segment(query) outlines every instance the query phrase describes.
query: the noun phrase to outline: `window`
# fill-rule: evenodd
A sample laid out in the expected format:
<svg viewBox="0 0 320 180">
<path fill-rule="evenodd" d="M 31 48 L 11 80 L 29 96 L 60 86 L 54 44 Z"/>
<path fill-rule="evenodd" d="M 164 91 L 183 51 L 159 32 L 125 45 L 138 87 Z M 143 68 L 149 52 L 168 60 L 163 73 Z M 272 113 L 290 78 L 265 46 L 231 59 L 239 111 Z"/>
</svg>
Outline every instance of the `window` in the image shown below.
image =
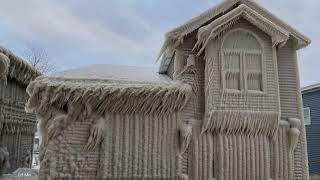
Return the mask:
<svg viewBox="0 0 320 180">
<path fill-rule="evenodd" d="M 240 90 L 241 88 L 241 77 L 241 55 L 240 53 L 229 51 L 231 52 L 225 51 L 224 52 L 224 65 L 225 73 L 224 71 L 225 83 L 226 81 L 225 86 L 228 89 L 233 89 Z"/>
<path fill-rule="evenodd" d="M 221 50 L 222 66 L 222 74 L 223 88 L 228 90 L 245 91 L 253 91 L 262 92 L 264 87 L 263 86 L 263 50 L 259 42 L 255 36 L 251 32 L 243 30 L 236 30 L 238 31 L 233 31 L 227 35 L 223 42 Z"/>
<path fill-rule="evenodd" d="M 304 108 L 303 109 L 304 121 L 304 125 L 311 125 L 310 110 L 310 108 L 308 107 Z"/>
</svg>

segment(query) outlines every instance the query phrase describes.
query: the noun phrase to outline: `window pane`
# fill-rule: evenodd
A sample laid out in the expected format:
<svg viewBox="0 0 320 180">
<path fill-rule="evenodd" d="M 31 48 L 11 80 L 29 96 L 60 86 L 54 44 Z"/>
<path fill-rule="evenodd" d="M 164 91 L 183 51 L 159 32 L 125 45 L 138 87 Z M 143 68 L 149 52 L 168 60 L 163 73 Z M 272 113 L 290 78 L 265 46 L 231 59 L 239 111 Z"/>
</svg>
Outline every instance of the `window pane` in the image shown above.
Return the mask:
<svg viewBox="0 0 320 180">
<path fill-rule="evenodd" d="M 228 35 L 223 41 L 222 48 L 222 70 L 223 87 L 229 89 L 242 90 L 240 91 L 246 90 L 263 91 L 265 87 L 263 73 L 263 49 L 259 41 L 253 33 L 243 30 L 236 31 L 231 31 Z"/>
<path fill-rule="evenodd" d="M 249 71 L 259 71 L 263 70 L 260 68 L 262 67 L 261 65 L 262 61 L 261 54 L 251 54 L 247 53 L 245 58 L 246 68 Z"/>
<path fill-rule="evenodd" d="M 226 87 L 227 89 L 231 89 L 240 90 L 240 73 L 238 72 L 226 72 L 225 76 L 227 77 L 225 77 L 226 81 Z"/>
<path fill-rule="evenodd" d="M 304 120 L 304 124 L 307 125 L 311 125 L 310 110 L 310 108 L 308 107 L 304 108 L 303 107 Z"/>
<path fill-rule="evenodd" d="M 225 86 L 227 89 L 231 89 L 240 90 L 240 70 L 241 66 L 240 53 L 234 52 L 230 51 L 232 52 L 225 52 L 224 55 L 224 70 L 225 82 Z"/>
<path fill-rule="evenodd" d="M 262 77 L 261 73 L 248 73 L 247 76 L 247 86 L 248 90 L 262 91 Z"/>
<path fill-rule="evenodd" d="M 234 49 L 253 50 L 260 50 L 262 49 L 260 44 L 256 38 L 250 33 L 245 31 L 241 31 L 235 31 L 229 34 L 224 41 L 223 48 Z"/>
<path fill-rule="evenodd" d="M 228 52 L 224 54 L 224 65 L 225 71 L 240 71 L 240 55 L 241 54 L 232 52 Z"/>
<path fill-rule="evenodd" d="M 247 84 L 247 88 L 248 90 L 263 91 L 262 80 L 262 58 L 261 54 L 255 53 L 247 53 L 246 52 L 244 61 L 245 65 L 245 68 L 247 72 L 247 76 L 246 78 Z"/>
</svg>

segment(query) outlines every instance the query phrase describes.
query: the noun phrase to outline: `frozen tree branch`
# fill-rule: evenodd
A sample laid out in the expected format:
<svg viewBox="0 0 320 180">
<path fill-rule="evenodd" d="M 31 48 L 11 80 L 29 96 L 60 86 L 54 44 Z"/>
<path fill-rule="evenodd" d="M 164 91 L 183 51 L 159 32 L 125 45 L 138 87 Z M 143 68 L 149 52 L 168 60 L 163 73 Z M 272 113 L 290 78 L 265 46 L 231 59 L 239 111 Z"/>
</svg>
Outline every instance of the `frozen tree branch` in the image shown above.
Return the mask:
<svg viewBox="0 0 320 180">
<path fill-rule="evenodd" d="M 53 61 L 49 58 L 48 54 L 44 48 L 32 45 L 28 45 L 26 50 L 24 54 L 25 59 L 33 66 L 39 71 L 43 74 L 46 75 L 53 73 L 56 71 L 56 66 L 51 62 Z"/>
</svg>

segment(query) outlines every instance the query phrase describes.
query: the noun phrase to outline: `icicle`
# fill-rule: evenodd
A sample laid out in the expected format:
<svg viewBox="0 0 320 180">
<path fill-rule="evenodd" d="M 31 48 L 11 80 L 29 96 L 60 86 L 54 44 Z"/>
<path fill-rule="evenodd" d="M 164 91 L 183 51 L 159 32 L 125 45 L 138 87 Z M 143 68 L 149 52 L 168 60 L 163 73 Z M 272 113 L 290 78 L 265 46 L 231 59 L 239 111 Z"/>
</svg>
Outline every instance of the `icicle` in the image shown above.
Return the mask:
<svg viewBox="0 0 320 180">
<path fill-rule="evenodd" d="M 289 148 L 291 153 L 293 153 L 293 152 L 297 145 L 299 140 L 300 131 L 299 129 L 301 125 L 301 121 L 298 119 L 294 118 L 290 118 L 288 119 L 290 126 L 291 124 L 291 128 L 289 130 Z"/>
<path fill-rule="evenodd" d="M 5 54 L 1 53 L 0 54 L 0 77 L 3 81 L 4 79 L 5 85 L 7 82 L 7 75 L 9 68 L 10 64 L 10 60 Z"/>
<path fill-rule="evenodd" d="M 230 134 L 243 133 L 252 136 L 259 134 L 264 134 L 272 137 L 275 135 L 278 125 L 278 118 L 279 114 L 278 112 L 248 111 L 242 110 L 244 111 L 226 110 L 214 110 L 209 113 L 209 119 L 207 120 L 207 124 L 203 127 L 203 131 L 209 131 Z"/>
<path fill-rule="evenodd" d="M 180 154 L 183 154 L 187 149 L 190 143 L 192 135 L 192 125 L 186 124 L 186 122 L 179 122 L 179 127 L 178 127 L 179 129 L 181 141 L 181 147 Z"/>
<path fill-rule="evenodd" d="M 187 174 L 178 174 L 179 178 L 181 178 L 181 180 L 189 180 L 189 178 Z"/>
<path fill-rule="evenodd" d="M 0 179 L 5 172 L 6 174 L 6 170 L 10 167 L 9 158 L 9 153 L 6 147 L 0 147 Z"/>
<path fill-rule="evenodd" d="M 48 123 L 46 127 L 47 129 L 47 136 L 48 140 L 58 136 L 66 127 L 68 123 L 68 119 L 66 114 L 57 114 L 51 121 L 49 125 Z"/>
<path fill-rule="evenodd" d="M 94 150 L 102 141 L 104 139 L 106 127 L 105 126 L 106 123 L 104 122 L 107 121 L 103 118 L 101 117 L 97 119 L 95 124 L 93 125 L 92 126 L 90 130 L 90 134 L 86 145 L 85 145 L 84 149 L 86 152 Z"/>
<path fill-rule="evenodd" d="M 184 106 L 188 100 L 192 90 L 190 85 L 183 83 L 153 84 L 155 83 L 140 83 L 134 84 L 130 82 L 115 81 L 109 80 L 97 82 L 94 80 L 73 80 L 54 78 L 39 78 L 28 86 L 27 91 L 30 96 L 30 98 L 26 106 L 27 112 L 44 111 L 51 106 L 55 106 L 62 109 L 68 102 L 73 104 L 77 103 L 92 107 L 92 110 L 102 115 L 106 112 L 131 114 L 135 113 L 150 114 L 167 114 L 173 112 L 180 111 Z M 83 85 L 82 81 L 88 82 Z M 137 104 L 137 106 L 132 106 L 132 104 Z M 83 106 L 83 110 L 87 109 Z"/>
</svg>

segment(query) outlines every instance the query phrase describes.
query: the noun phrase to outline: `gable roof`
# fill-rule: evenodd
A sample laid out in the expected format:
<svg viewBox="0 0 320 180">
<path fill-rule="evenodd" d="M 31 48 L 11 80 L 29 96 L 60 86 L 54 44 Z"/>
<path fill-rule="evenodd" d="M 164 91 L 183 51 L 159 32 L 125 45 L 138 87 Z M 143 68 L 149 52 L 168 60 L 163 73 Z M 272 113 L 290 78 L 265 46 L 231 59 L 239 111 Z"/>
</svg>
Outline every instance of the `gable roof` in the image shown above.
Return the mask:
<svg viewBox="0 0 320 180">
<path fill-rule="evenodd" d="M 172 58 L 172 51 L 183 42 L 183 39 L 189 34 L 202 27 L 203 26 L 207 25 L 212 21 L 214 21 L 221 17 L 226 15 L 233 10 L 237 8 L 246 6 L 248 11 L 250 8 L 250 12 L 254 12 L 257 16 L 263 17 L 264 21 L 271 23 L 274 28 L 279 30 L 280 28 L 288 32 L 290 37 L 294 39 L 297 43 L 297 50 L 304 47 L 311 43 L 311 40 L 280 19 L 275 16 L 267 10 L 259 5 L 255 2 L 247 0 L 234 0 L 232 1 L 224 1 L 216 6 L 209 9 L 203 13 L 198 16 L 193 18 L 179 27 L 175 28 L 169 32 L 165 36 L 165 41 L 160 51 L 161 60 L 159 72 L 161 73 L 165 73 Z M 220 21 L 221 24 L 224 21 Z"/>
</svg>

